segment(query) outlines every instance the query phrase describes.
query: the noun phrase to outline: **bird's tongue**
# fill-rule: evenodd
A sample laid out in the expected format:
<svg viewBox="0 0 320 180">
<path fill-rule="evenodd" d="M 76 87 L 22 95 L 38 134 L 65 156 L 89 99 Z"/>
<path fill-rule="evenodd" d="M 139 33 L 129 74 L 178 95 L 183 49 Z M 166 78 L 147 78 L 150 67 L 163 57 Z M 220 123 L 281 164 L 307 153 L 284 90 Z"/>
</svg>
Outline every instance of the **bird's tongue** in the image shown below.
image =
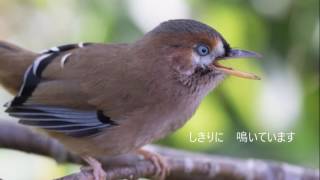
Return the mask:
<svg viewBox="0 0 320 180">
<path fill-rule="evenodd" d="M 212 65 L 214 69 L 218 70 L 230 75 L 235 76 L 242 78 L 257 80 L 260 80 L 261 78 L 254 74 L 240 71 L 234 69 L 229 67 L 224 66 L 220 64 L 217 61 L 212 64 Z"/>
</svg>

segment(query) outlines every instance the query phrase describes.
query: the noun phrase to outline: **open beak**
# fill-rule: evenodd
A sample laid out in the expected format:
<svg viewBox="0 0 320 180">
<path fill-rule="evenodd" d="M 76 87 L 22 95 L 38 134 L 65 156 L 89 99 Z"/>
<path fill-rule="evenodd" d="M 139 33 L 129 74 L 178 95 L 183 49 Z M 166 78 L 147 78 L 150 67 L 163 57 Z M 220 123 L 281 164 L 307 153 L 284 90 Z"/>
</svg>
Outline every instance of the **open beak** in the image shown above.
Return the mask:
<svg viewBox="0 0 320 180">
<path fill-rule="evenodd" d="M 261 78 L 254 74 L 240 71 L 236 70 L 232 68 L 223 66 L 224 65 L 219 64 L 219 61 L 232 59 L 237 58 L 260 58 L 262 57 L 260 54 L 250 51 L 235 49 L 231 49 L 227 56 L 217 58 L 212 64 L 211 66 L 215 69 L 223 72 L 227 74 L 243 78 L 249 79 L 260 80 Z"/>
</svg>

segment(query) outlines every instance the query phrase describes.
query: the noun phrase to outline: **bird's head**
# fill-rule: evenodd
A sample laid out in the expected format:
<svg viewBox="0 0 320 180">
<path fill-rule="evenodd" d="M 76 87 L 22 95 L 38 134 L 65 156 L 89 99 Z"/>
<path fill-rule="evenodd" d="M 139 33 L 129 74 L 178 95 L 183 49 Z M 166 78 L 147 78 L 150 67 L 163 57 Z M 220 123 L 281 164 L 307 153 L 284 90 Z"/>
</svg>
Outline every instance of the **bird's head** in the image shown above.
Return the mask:
<svg viewBox="0 0 320 180">
<path fill-rule="evenodd" d="M 229 45 L 219 32 L 207 25 L 194 20 L 179 19 L 181 20 L 170 20 L 162 23 L 147 34 L 142 40 L 148 41 L 147 46 L 155 52 L 150 54 L 153 56 L 158 56 L 169 61 L 173 70 L 182 76 L 191 78 L 195 76 L 202 77 L 208 76 L 213 78 L 216 77 L 220 77 L 227 74 L 244 78 L 255 79 L 259 79 L 259 77 L 253 74 L 239 71 L 233 69 L 219 64 L 220 61 L 228 59 L 247 57 L 254 58 L 260 57 L 260 55 L 254 52 L 250 51 L 235 49 L 231 48 Z"/>
</svg>

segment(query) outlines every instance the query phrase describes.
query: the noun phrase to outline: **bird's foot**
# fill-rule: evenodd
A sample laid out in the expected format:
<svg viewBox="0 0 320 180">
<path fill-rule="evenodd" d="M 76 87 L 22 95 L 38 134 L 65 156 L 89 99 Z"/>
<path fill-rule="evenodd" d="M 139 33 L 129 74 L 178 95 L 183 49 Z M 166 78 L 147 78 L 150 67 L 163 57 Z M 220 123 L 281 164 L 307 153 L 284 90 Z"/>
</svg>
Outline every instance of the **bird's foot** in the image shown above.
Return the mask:
<svg viewBox="0 0 320 180">
<path fill-rule="evenodd" d="M 89 164 L 90 165 L 86 167 L 82 167 L 81 170 L 92 170 L 93 172 L 94 180 L 106 180 L 106 173 L 103 169 L 100 162 L 99 162 L 95 159 L 89 156 L 85 156 L 81 158 L 85 159 L 83 160 Z"/>
<path fill-rule="evenodd" d="M 161 180 L 165 180 L 166 176 L 168 176 L 170 172 L 169 165 L 168 167 L 167 161 L 164 157 L 157 153 L 148 151 L 143 149 L 140 149 L 136 152 L 140 155 L 142 155 L 145 160 L 150 160 L 154 165 L 156 169 L 155 170 L 155 174 L 154 179 Z"/>
</svg>

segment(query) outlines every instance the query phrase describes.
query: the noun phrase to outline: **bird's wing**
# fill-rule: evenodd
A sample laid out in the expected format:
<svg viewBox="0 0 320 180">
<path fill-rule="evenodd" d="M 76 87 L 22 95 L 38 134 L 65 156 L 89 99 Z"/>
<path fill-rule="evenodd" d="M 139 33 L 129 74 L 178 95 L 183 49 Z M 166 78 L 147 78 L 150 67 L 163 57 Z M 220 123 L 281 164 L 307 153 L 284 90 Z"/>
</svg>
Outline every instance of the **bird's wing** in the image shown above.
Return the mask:
<svg viewBox="0 0 320 180">
<path fill-rule="evenodd" d="M 97 134 L 106 128 L 116 124 L 108 117 L 104 115 L 102 111 L 84 111 L 68 108 L 63 108 L 51 106 L 39 105 L 18 105 L 16 106 L 10 106 L 7 110 L 8 114 L 12 116 L 20 119 L 20 123 L 45 129 L 51 131 L 59 132 L 68 135 L 75 137 L 82 137 Z"/>
<path fill-rule="evenodd" d="M 41 53 L 25 73 L 23 83 L 18 94 L 8 106 L 7 111 L 10 115 L 19 118 L 21 123 L 38 127 L 55 132 L 60 132 L 72 136 L 84 136 L 95 135 L 103 129 L 113 126 L 117 124 L 117 120 L 121 119 L 121 113 L 119 110 L 121 106 L 117 99 L 127 98 L 124 90 L 120 92 L 115 89 L 120 87 L 115 81 L 118 79 L 117 74 L 121 76 L 123 69 L 121 62 L 113 63 L 121 60 L 119 50 L 125 48 L 125 45 L 119 45 L 85 44 L 72 44 L 53 48 Z M 103 96 L 101 101 L 108 101 L 107 103 L 101 104 L 95 103 L 95 99 L 101 97 L 100 94 L 108 94 Z M 101 72 L 100 77 L 96 72 Z M 112 83 L 116 84 L 114 86 L 110 85 Z M 99 93 L 94 91 L 100 90 Z M 121 111 L 125 111 L 125 107 Z"/>
</svg>

